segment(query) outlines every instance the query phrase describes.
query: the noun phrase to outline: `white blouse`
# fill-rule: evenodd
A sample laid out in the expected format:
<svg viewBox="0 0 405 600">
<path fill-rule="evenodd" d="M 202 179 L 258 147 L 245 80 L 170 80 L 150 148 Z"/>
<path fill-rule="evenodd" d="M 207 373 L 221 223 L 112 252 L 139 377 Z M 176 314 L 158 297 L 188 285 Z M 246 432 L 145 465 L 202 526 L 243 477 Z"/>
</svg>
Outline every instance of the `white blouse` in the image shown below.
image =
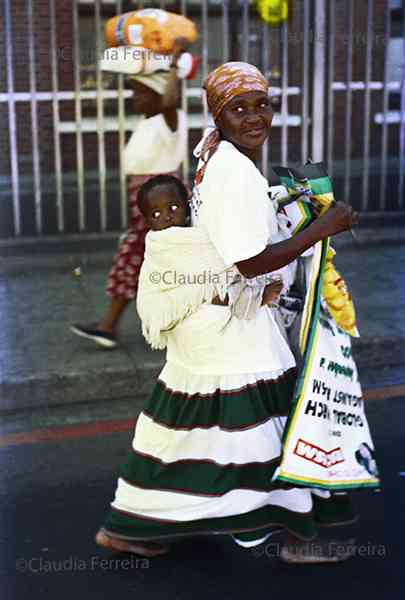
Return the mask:
<svg viewBox="0 0 405 600">
<path fill-rule="evenodd" d="M 187 150 L 187 124 L 185 112 L 177 109 L 178 125 L 176 132 L 170 129 L 161 113 L 153 117 L 141 119 L 124 150 L 122 158 L 124 171 L 128 175 L 154 175 L 176 171 L 185 159 Z"/>
<path fill-rule="evenodd" d="M 193 225 L 203 225 L 208 231 L 211 240 L 228 266 L 261 253 L 278 230 L 275 211 L 268 194 L 270 189 L 267 181 L 257 169 L 252 161 L 240 152 L 230 142 L 222 141 L 210 161 L 202 182 L 192 201 L 192 211 Z"/>
<path fill-rule="evenodd" d="M 262 252 L 270 241 L 279 242 L 278 225 L 274 206 L 268 195 L 269 186 L 266 180 L 251 161 L 228 142 L 222 141 L 210 161 L 202 182 L 194 194 L 192 202 L 192 213 L 193 225 L 205 228 L 211 241 L 227 266 L 252 257 Z M 282 336 L 270 309 L 262 306 L 253 318 L 247 320 L 231 318 L 229 307 L 204 304 L 192 315 L 175 327 L 168 338 L 167 360 L 196 374 L 217 375 L 267 372 L 280 373 L 295 365 L 294 357 Z"/>
</svg>

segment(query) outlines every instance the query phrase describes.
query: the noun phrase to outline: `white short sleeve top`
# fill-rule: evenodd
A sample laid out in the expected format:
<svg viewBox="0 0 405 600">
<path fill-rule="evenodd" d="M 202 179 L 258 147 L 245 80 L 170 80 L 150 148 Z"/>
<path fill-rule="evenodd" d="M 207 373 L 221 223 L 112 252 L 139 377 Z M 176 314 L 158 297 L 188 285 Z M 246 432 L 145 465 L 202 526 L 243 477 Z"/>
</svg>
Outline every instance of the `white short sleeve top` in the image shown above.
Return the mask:
<svg viewBox="0 0 405 600">
<path fill-rule="evenodd" d="M 245 374 L 256 374 L 256 378 L 276 378 L 295 365 L 294 358 L 275 321 L 271 310 L 265 306 L 260 308 L 248 319 L 231 318 L 230 307 L 203 304 L 198 310 L 176 326 L 168 337 L 167 362 L 186 369 L 194 375 L 238 375 L 240 385 L 246 384 Z M 252 257 L 262 252 L 270 242 L 277 242 L 278 226 L 274 206 L 268 194 L 269 189 L 267 181 L 260 173 L 252 161 L 242 154 L 230 143 L 223 140 L 210 160 L 202 182 L 194 191 L 192 202 L 192 213 L 193 225 L 205 228 L 211 241 L 227 266 Z"/>
<path fill-rule="evenodd" d="M 122 158 L 124 171 L 126 175 L 154 175 L 176 171 L 186 157 L 187 147 L 187 124 L 185 112 L 178 109 L 178 126 L 176 131 L 172 131 L 167 124 L 163 115 L 159 114 L 149 118 L 142 118 L 136 128 L 124 149 Z"/>
<path fill-rule="evenodd" d="M 269 188 L 267 180 L 263 177 L 252 161 L 240 152 L 230 142 L 222 141 L 217 150 L 210 160 L 202 182 L 195 191 L 192 203 L 192 211 L 193 225 L 204 226 L 207 230 L 211 240 L 227 266 L 260 254 L 266 247 L 277 232 L 278 228 L 274 206 L 269 196 Z"/>
</svg>

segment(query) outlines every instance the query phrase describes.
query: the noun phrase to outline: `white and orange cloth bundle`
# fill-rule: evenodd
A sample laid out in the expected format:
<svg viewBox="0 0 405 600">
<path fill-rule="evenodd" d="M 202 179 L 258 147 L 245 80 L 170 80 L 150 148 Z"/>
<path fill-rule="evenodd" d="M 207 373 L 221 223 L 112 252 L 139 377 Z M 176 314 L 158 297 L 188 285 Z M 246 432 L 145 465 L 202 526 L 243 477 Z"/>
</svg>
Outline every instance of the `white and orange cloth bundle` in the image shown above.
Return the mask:
<svg viewBox="0 0 405 600">
<path fill-rule="evenodd" d="M 108 20 L 105 29 L 106 40 L 108 47 L 127 45 L 143 47 L 160 54 L 172 54 L 177 38 L 184 38 L 191 45 L 197 38 L 197 31 L 194 23 L 184 16 L 159 9 L 142 9 L 120 15 Z"/>
<path fill-rule="evenodd" d="M 163 75 L 169 71 L 175 46 L 175 40 L 181 36 L 191 44 L 197 39 L 197 33 L 194 23 L 183 16 L 159 9 L 145 9 L 123 14 L 107 21 L 105 32 L 107 46 L 100 64 L 101 70 L 129 75 L 146 76 L 159 72 Z M 187 52 L 185 52 L 178 58 L 177 69 L 179 79 L 191 79 L 195 76 L 200 59 Z"/>
</svg>

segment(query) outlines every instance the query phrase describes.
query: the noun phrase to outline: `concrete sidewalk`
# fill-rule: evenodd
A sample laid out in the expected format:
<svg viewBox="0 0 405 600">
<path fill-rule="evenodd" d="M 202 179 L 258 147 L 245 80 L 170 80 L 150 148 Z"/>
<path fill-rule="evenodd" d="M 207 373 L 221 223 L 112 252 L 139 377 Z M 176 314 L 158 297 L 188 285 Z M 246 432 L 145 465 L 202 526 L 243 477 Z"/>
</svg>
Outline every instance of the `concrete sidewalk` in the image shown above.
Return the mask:
<svg viewBox="0 0 405 600">
<path fill-rule="evenodd" d="M 122 324 L 121 346 L 113 351 L 102 350 L 93 343 L 71 334 L 68 327 L 72 322 L 95 322 L 107 303 L 104 293 L 105 281 L 117 240 L 107 236 L 103 240 L 49 243 L 0 245 L 0 313 L 2 317 L 0 336 L 0 414 L 31 409 L 134 397 L 142 400 L 150 392 L 164 360 L 164 353 L 150 350 L 143 341 L 134 305 L 130 306 Z M 337 237 L 333 244 L 338 252 L 336 264 L 348 283 L 355 299 L 361 338 L 355 341 L 354 350 L 365 384 L 385 383 L 385 368 L 405 365 L 405 323 L 403 317 L 403 307 L 405 296 L 405 246 L 398 244 L 401 234 L 394 228 L 385 232 L 358 230 L 358 244 L 346 234 Z M 72 270 L 81 267 L 82 277 L 75 277 Z"/>
</svg>

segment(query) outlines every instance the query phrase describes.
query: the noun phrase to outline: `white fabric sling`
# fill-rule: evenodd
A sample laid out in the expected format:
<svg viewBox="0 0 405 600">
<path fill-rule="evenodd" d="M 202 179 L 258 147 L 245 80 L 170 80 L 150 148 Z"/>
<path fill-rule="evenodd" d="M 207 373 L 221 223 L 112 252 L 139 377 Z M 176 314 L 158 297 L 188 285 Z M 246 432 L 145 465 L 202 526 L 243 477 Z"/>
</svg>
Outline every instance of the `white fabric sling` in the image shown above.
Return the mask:
<svg viewBox="0 0 405 600">
<path fill-rule="evenodd" d="M 197 310 L 205 302 L 210 303 L 217 294 L 223 300 L 226 295 L 228 286 L 238 274 L 236 267 L 232 266 L 227 268 L 204 229 L 196 227 L 172 227 L 162 231 L 151 231 L 147 234 L 145 244 L 145 256 L 140 275 L 137 299 L 137 310 L 142 322 L 142 331 L 145 338 L 154 349 L 164 349 L 167 344 L 167 331 L 171 329 L 180 321 Z"/>
</svg>

